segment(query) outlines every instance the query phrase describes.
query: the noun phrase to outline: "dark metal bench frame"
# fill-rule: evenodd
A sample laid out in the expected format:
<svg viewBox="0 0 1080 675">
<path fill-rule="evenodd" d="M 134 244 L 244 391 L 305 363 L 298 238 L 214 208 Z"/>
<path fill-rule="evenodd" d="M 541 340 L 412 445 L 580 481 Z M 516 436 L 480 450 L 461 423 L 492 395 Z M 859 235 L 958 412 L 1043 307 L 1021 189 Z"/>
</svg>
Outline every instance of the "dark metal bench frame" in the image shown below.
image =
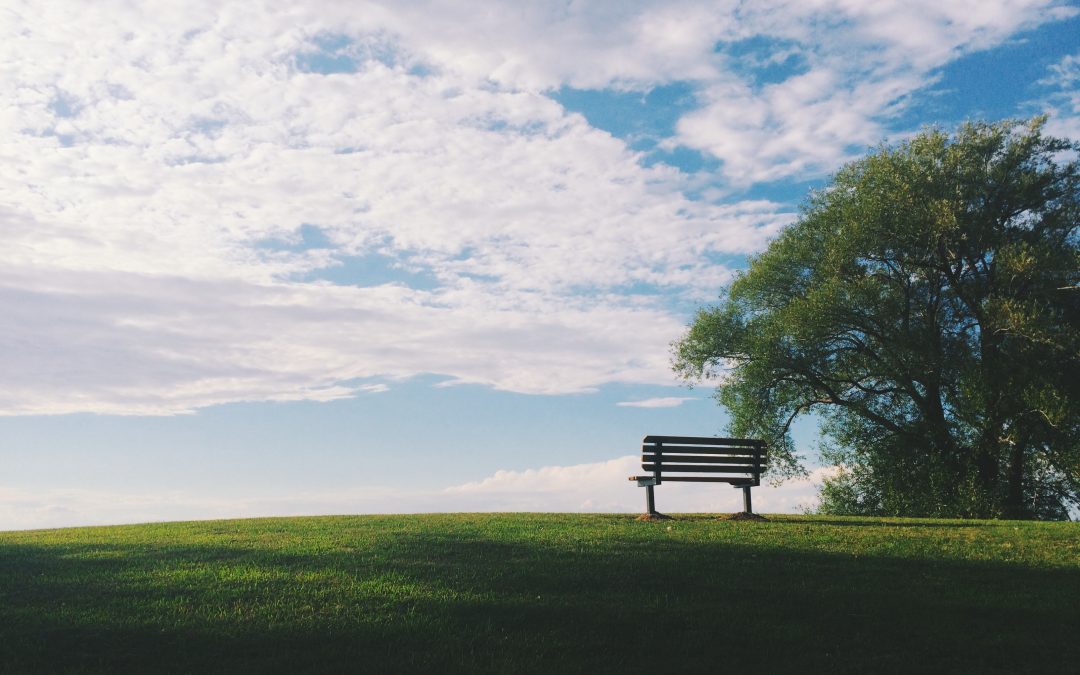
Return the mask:
<svg viewBox="0 0 1080 675">
<path fill-rule="evenodd" d="M 642 447 L 642 468 L 653 473 L 647 476 L 631 476 L 628 480 L 637 481 L 638 486 L 646 488 L 647 517 L 664 518 L 655 508 L 654 487 L 665 482 L 725 482 L 743 490 L 744 513 L 752 515 L 751 488 L 759 485 L 767 448 L 765 441 L 753 439 L 665 436 L 644 436 Z M 670 475 L 671 473 L 696 475 Z"/>
</svg>

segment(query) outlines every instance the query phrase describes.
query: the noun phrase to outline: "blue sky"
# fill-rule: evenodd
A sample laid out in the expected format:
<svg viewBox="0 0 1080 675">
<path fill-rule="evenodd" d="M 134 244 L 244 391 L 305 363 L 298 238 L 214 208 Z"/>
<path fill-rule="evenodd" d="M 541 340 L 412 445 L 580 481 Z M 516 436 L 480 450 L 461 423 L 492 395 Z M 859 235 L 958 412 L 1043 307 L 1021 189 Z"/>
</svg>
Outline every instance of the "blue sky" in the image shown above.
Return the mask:
<svg viewBox="0 0 1080 675">
<path fill-rule="evenodd" d="M 459 3 L 92 3 L 14 3 L 0 23 L 0 318 L 0 529 L 256 515 L 485 510 L 636 511 L 643 497 L 628 481 L 638 440 L 646 433 L 716 434 L 726 422 L 707 384 L 688 390 L 670 374 L 667 347 L 701 306 L 796 216 L 801 199 L 844 163 L 879 143 L 900 141 L 924 126 L 1049 113 L 1051 133 L 1080 139 L 1080 19 L 1076 3 L 1048 0 L 775 2 L 492 3 L 480 14 Z M 811 475 L 755 494 L 760 511 L 793 511 L 813 503 L 818 467 L 812 419 L 796 429 Z M 680 484 L 657 496 L 668 510 L 732 511 L 740 506 L 735 490 Z"/>
</svg>

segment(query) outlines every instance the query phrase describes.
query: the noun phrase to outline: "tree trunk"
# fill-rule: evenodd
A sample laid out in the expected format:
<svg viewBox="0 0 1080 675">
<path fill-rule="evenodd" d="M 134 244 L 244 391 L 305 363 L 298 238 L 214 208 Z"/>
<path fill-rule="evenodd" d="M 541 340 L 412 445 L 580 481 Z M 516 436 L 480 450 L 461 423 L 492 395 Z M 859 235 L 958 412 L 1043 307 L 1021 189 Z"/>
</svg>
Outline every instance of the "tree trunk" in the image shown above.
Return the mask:
<svg viewBox="0 0 1080 675">
<path fill-rule="evenodd" d="M 1023 482 L 1026 457 L 1023 443 L 1017 442 L 1011 447 L 1007 476 L 1007 491 L 1004 506 L 1004 517 L 1012 519 L 1029 519 L 1034 516 L 1024 503 Z"/>
<path fill-rule="evenodd" d="M 977 443 L 976 456 L 977 481 L 980 492 L 978 509 L 982 518 L 995 517 L 1001 503 L 998 489 L 999 479 L 1000 441 L 1004 425 L 1001 412 L 1002 396 L 1004 387 L 1002 365 L 1000 355 L 1000 337 L 981 319 L 980 324 L 980 358 L 984 384 L 986 388 L 984 401 L 985 411 L 984 425 Z"/>
<path fill-rule="evenodd" d="M 998 459 L 995 444 L 989 439 L 985 439 L 978 449 L 976 462 L 978 487 L 980 491 L 976 516 L 980 518 L 991 518 L 997 515 L 999 476 Z"/>
</svg>

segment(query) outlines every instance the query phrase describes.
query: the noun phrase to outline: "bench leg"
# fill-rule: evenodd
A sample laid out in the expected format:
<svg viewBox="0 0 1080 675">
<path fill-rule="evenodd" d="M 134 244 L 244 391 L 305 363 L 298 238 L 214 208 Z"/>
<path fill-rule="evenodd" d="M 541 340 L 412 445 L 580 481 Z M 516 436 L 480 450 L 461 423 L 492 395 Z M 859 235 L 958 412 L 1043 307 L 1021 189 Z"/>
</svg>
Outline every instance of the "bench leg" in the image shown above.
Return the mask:
<svg viewBox="0 0 1080 675">
<path fill-rule="evenodd" d="M 744 510 L 745 513 L 750 514 L 752 513 L 751 492 L 750 486 L 743 486 Z"/>
<path fill-rule="evenodd" d="M 646 521 L 667 520 L 672 519 L 668 516 L 657 512 L 655 507 L 654 492 L 654 488 L 651 484 L 646 486 L 646 513 L 636 519 Z"/>
</svg>

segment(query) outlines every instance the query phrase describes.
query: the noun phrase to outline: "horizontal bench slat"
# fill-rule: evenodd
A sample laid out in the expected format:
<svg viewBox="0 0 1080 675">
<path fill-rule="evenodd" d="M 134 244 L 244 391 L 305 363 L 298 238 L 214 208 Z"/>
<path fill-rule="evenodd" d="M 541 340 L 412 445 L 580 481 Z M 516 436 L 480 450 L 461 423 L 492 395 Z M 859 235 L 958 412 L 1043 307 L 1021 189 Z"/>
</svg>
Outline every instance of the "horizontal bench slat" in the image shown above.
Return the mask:
<svg viewBox="0 0 1080 675">
<path fill-rule="evenodd" d="M 755 455 L 765 454 L 766 448 L 755 448 L 744 446 L 712 446 L 690 445 L 660 445 L 642 444 L 642 452 L 686 453 L 701 454 L 722 454 Z"/>
<path fill-rule="evenodd" d="M 645 453 L 642 456 L 642 462 L 654 462 L 658 460 L 663 463 L 672 462 L 679 462 L 709 464 L 754 464 L 759 463 L 754 456 L 729 456 L 670 454 Z"/>
<path fill-rule="evenodd" d="M 660 455 L 664 457 L 684 457 L 690 455 L 707 455 L 711 457 L 760 457 L 766 453 L 748 453 L 742 450 L 735 450 L 716 448 L 706 448 L 702 450 L 691 447 L 664 447 L 662 452 L 653 447 L 642 447 L 642 455 Z"/>
<path fill-rule="evenodd" d="M 672 482 L 723 482 L 739 484 L 744 483 L 754 485 L 756 481 L 752 481 L 746 478 L 732 477 L 704 477 L 670 476 L 664 475 L 661 479 L 661 483 Z"/>
<path fill-rule="evenodd" d="M 663 443 L 665 446 L 669 444 L 683 444 L 706 445 L 716 446 L 717 445 L 725 445 L 747 447 L 765 447 L 766 442 L 756 439 L 721 438 L 711 437 L 691 437 L 669 436 L 656 436 L 650 435 L 644 437 L 643 444 L 658 443 Z"/>
<path fill-rule="evenodd" d="M 764 473 L 764 467 L 756 467 L 749 465 L 703 465 L 679 463 L 675 464 L 643 462 L 640 466 L 646 471 L 665 473 L 676 472 L 691 473 L 695 472 L 704 473 L 719 473 L 738 474 L 742 473 L 760 475 Z"/>
<path fill-rule="evenodd" d="M 657 464 L 643 463 L 642 468 L 647 471 L 659 471 L 665 474 L 671 472 L 723 473 L 757 473 L 754 467 L 745 465 L 731 466 L 694 465 L 680 464 Z"/>
</svg>

